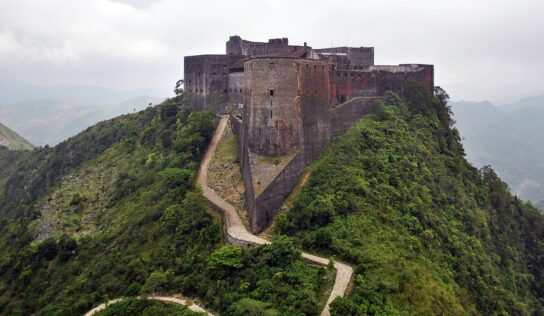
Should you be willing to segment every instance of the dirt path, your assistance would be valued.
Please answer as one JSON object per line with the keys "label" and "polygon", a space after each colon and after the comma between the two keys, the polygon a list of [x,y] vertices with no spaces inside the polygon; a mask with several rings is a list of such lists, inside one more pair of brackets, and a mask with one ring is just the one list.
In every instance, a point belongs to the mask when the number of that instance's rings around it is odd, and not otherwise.
{"label": "dirt path", "polygon": [[[169,303],[186,306],[190,310],[196,312],[206,313],[210,316],[214,316],[214,315],[201,307],[197,305],[192,303],[186,299],[181,297],[161,296],[149,296],[144,299],[150,300],[163,301],[161,302]],[[114,299],[100,305],[87,312],[84,316],[90,316],[95,314],[103,310],[109,306],[118,302],[125,300],[127,298],[117,298],[119,299]],[[138,299],[142,299],[141,297],[137,297]]]}
{"label": "dirt path", "polygon": [[[203,193],[210,203],[223,212],[223,216],[225,224],[226,234],[229,242],[237,244],[256,244],[261,245],[270,243],[269,240],[256,236],[249,232],[245,227],[235,208],[224,200],[213,190],[208,186],[207,182],[208,168],[217,146],[222,136],[228,120],[228,116],[222,116],[200,167],[197,182],[201,185]],[[334,285],[321,316],[330,316],[329,305],[335,298],[344,296],[352,277],[353,269],[349,266],[339,262],[334,263],[337,272]],[[301,257],[310,262],[325,265],[329,265],[329,259],[303,252]]]}

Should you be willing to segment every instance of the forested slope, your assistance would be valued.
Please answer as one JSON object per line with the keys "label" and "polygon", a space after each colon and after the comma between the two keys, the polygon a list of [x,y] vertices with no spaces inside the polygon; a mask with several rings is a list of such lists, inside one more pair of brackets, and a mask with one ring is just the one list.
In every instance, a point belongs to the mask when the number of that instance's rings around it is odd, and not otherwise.
{"label": "forested slope", "polygon": [[307,264],[299,258],[300,252],[289,239],[281,238],[271,245],[246,249],[235,246],[222,246],[221,222],[219,217],[210,209],[196,185],[196,171],[215,127],[215,118],[210,112],[191,112],[183,108],[183,96],[144,111],[100,123],[54,147],[45,147],[26,152],[0,151],[0,315],[80,315],[109,298],[144,295],[152,293],[179,293],[198,299],[209,309],[225,315],[247,314],[251,310],[267,310],[270,315],[300,314],[315,315],[326,296],[327,286],[324,281],[330,271]]}
{"label": "forested slope", "polygon": [[291,209],[277,218],[279,232],[293,236],[307,249],[337,257],[356,266],[355,289],[350,297],[337,299],[332,306],[333,315],[532,315],[542,315],[544,311],[544,218],[537,209],[511,195],[507,187],[488,166],[479,171],[466,162],[457,131],[451,128],[452,122],[444,102],[448,96],[441,91],[436,98],[416,83],[408,83],[403,98],[390,94],[375,114],[365,117],[344,135],[337,138],[307,170],[311,178],[301,192],[290,198]]}

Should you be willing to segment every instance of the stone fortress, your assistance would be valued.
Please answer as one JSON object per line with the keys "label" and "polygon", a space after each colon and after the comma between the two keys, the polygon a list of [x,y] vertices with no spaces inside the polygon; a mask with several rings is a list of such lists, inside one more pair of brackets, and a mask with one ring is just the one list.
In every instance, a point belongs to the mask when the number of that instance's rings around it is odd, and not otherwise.
{"label": "stone fortress", "polygon": [[226,54],[186,56],[184,60],[184,87],[193,108],[211,108],[218,114],[231,114],[231,124],[237,137],[241,170],[244,183],[251,228],[252,232],[259,232],[267,226],[288,195],[297,184],[305,166],[313,161],[333,136],[343,133],[356,121],[373,110],[374,102],[382,98],[388,90],[401,93],[406,80],[417,80],[425,82],[430,89],[434,89],[434,66],[421,64],[374,65],[374,47],[339,47],[316,49],[306,45],[289,45],[287,38],[271,39],[267,42],[252,42],[232,35],[226,45]]}

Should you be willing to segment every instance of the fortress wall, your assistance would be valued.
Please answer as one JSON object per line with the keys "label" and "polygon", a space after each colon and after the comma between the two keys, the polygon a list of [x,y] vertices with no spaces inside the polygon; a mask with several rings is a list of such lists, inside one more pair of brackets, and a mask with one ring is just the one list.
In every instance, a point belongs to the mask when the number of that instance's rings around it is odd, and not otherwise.
{"label": "fortress wall", "polygon": [[345,54],[351,61],[353,66],[366,67],[374,65],[374,47],[333,47],[331,48],[316,49],[317,52],[328,53]]}
{"label": "fortress wall", "polygon": [[[191,98],[195,103],[194,107],[199,108],[204,108],[210,104],[215,103],[225,103],[227,99],[228,79],[228,73],[229,59],[227,55],[198,55],[196,56],[186,56],[184,59],[184,88]],[[220,113],[224,112],[224,109],[213,109]]]}
{"label": "fortress wall", "polygon": [[419,74],[418,79],[423,81],[427,83],[431,89],[432,90],[434,91],[434,65],[422,64],[418,64],[418,66],[423,68],[423,71]]}
{"label": "fortress wall", "polygon": [[358,66],[362,66],[364,67],[372,65],[374,65],[374,48],[372,47],[361,47],[357,48],[353,47],[349,47],[348,50],[348,56],[352,61],[352,63]]}
{"label": "fortress wall", "polygon": [[236,137],[238,146],[239,157],[242,179],[244,184],[247,206],[252,228],[255,221],[260,215],[256,211],[256,203],[253,186],[252,177],[249,160],[249,156],[247,148],[247,140],[245,136],[245,131],[243,122],[237,117],[231,114],[230,121],[233,133]]}
{"label": "fortress wall", "polygon": [[260,232],[271,222],[274,216],[296,185],[303,171],[305,166],[303,153],[298,153],[289,163],[276,177],[272,182],[256,199],[253,212],[254,215],[251,219],[251,228],[253,232]]}
{"label": "fortress wall", "polygon": [[255,215],[252,221],[252,230],[258,232],[265,228],[273,218],[275,214],[297,183],[306,165],[315,159],[323,147],[330,141],[331,133],[329,106],[329,70],[328,63],[324,61],[308,60],[286,60],[288,67],[295,70],[297,81],[297,94],[291,101],[290,105],[298,110],[299,119],[298,132],[291,136],[299,138],[300,151],[255,200],[255,210],[250,211]]}
{"label": "fortress wall", "polygon": [[331,122],[329,101],[326,98],[317,96],[310,96],[308,97],[304,97],[301,103],[302,121],[301,130],[304,159],[305,164],[311,163],[319,154],[323,148],[330,140],[332,135],[331,130]]}
{"label": "fortress wall", "polygon": [[233,72],[229,74],[228,83],[228,101],[229,105],[235,106],[239,104],[244,104],[244,72]]}
{"label": "fortress wall", "polygon": [[247,61],[244,66],[244,77],[247,103],[244,109],[245,115],[244,120],[248,126],[248,135],[249,150],[257,154],[265,156],[279,156],[288,154],[299,147],[300,109],[294,101],[297,95],[297,75],[293,59],[279,58],[260,58]]}
{"label": "fortress wall", "polygon": [[299,50],[301,51],[305,49],[305,46],[293,45],[288,45],[288,38],[279,38],[271,39],[267,42],[257,42],[244,40],[239,36],[231,36],[226,44],[226,51],[228,55],[239,56],[253,56],[280,53],[287,53]]}
{"label": "fortress wall", "polygon": [[375,101],[382,99],[381,97],[358,97],[334,108],[330,110],[332,131],[333,136],[344,133],[347,130],[358,120],[365,115],[373,111],[375,107]]}
{"label": "fortress wall", "polygon": [[331,131],[329,108],[330,110],[329,68],[329,64],[324,61],[308,61],[298,62],[298,69],[299,84],[298,89],[300,92],[296,102],[300,104],[301,118],[301,129],[300,133],[304,162],[309,163],[316,158],[323,147],[331,138]]}
{"label": "fortress wall", "polygon": [[398,93],[402,92],[404,85],[407,80],[420,80],[426,82],[430,88],[434,87],[434,70],[432,65],[401,65],[397,66],[373,66],[368,70],[332,70],[330,73],[330,83],[331,106],[337,105],[359,96],[367,97],[376,96],[383,96],[385,92],[390,90]]}
{"label": "fortress wall", "polygon": [[333,70],[330,75],[331,104],[336,105],[347,101],[354,97],[363,96],[374,96],[379,95],[380,77],[374,73],[366,71],[344,70]]}

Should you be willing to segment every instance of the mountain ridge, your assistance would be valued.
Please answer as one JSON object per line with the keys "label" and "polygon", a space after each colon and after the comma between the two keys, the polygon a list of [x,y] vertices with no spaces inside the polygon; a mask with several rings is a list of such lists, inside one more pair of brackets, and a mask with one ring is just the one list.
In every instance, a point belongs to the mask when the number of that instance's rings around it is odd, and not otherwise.
{"label": "mountain ridge", "polygon": [[457,122],[455,126],[460,131],[467,157],[475,166],[480,167],[490,164],[509,185],[514,193],[525,199],[529,199],[536,204],[544,199],[544,164],[541,159],[544,155],[542,144],[544,137],[544,107],[540,105],[540,101],[544,102],[544,97],[524,98],[515,104],[519,106],[496,106],[489,102],[451,102],[452,111]]}
{"label": "mountain ridge", "polygon": [[4,146],[11,149],[16,150],[31,150],[34,146],[28,141],[6,126],[0,122],[0,146]]}

